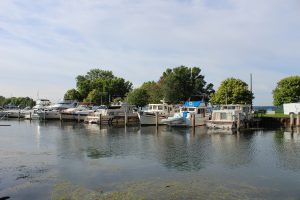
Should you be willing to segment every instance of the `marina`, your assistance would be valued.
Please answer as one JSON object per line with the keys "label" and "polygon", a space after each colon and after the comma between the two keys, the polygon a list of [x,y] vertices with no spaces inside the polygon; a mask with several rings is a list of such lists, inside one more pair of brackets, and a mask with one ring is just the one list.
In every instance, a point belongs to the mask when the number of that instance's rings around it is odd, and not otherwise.
{"label": "marina", "polygon": [[195,129],[181,128],[173,128],[166,126],[134,126],[125,127],[90,125],[84,123],[52,121],[21,121],[10,119],[0,123],[12,125],[7,127],[1,127],[0,154],[0,197],[8,196],[12,199],[67,199],[71,198],[88,199],[94,197],[98,199],[114,199],[118,198],[138,199],[142,198],[147,199],[244,199],[295,199],[299,198],[300,162],[298,154],[300,150],[300,131],[296,128],[292,134],[291,129],[261,130],[255,130],[235,132],[228,134],[228,130],[216,129],[207,129],[202,126]]}

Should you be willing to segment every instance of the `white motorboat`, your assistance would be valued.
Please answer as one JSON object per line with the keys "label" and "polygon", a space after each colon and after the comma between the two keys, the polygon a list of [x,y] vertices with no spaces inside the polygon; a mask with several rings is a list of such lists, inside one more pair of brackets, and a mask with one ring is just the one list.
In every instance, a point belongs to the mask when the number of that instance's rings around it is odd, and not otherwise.
{"label": "white motorboat", "polygon": [[38,116],[39,119],[48,120],[56,120],[60,119],[60,115],[62,110],[68,109],[70,108],[74,108],[76,107],[78,103],[77,101],[69,100],[62,100],[57,103],[49,106],[42,110],[40,110],[37,112]]}
{"label": "white motorboat", "polygon": [[116,105],[111,105],[107,107],[101,107],[96,110],[96,112],[92,113],[85,118],[85,122],[91,123],[95,123],[100,124],[98,123],[105,124],[114,123],[115,120],[117,124],[120,121],[125,122],[125,116],[129,121],[131,120],[138,119],[137,115],[138,114],[134,112],[134,106],[124,102],[125,103],[114,104]]}
{"label": "white motorboat", "polygon": [[166,119],[162,120],[163,123],[165,123],[170,126],[180,126],[184,127],[199,126],[205,125],[205,123],[208,118],[206,104],[202,101],[188,101],[184,103],[184,104],[180,109],[180,113],[175,113],[173,117],[169,117]]}
{"label": "white motorboat", "polygon": [[39,112],[43,110],[46,109],[51,105],[51,101],[47,99],[39,99],[36,101],[36,105],[30,110],[27,110],[24,115],[25,119],[39,119],[38,111]]}
{"label": "white motorboat", "polygon": [[82,121],[90,114],[95,112],[98,107],[94,107],[89,105],[83,105],[81,104],[74,108],[72,108],[66,109],[60,112],[60,116],[61,120],[73,120]]}
{"label": "white motorboat", "polygon": [[138,112],[138,115],[140,122],[141,125],[157,125],[155,124],[161,125],[166,123],[162,121],[169,117],[174,116],[174,114],[180,111],[179,106],[170,105],[162,101],[162,103],[160,104],[149,104],[147,110]]}
{"label": "white motorboat", "polygon": [[212,111],[212,115],[211,119],[206,122],[207,127],[209,128],[230,129],[234,129],[238,128],[238,126],[241,128],[245,127],[247,122],[252,119],[251,106],[249,105],[243,105],[239,104],[235,105],[231,104],[233,105],[222,105]]}

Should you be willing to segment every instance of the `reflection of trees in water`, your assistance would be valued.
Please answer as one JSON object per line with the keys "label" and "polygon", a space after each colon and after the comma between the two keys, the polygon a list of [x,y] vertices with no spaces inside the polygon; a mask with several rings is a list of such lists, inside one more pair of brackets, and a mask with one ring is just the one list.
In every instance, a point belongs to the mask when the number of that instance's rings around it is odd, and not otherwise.
{"label": "reflection of trees in water", "polygon": [[90,159],[98,159],[108,157],[115,157],[134,156],[138,158],[150,160],[161,163],[168,168],[173,168],[179,170],[198,170],[205,167],[210,163],[215,162],[220,162],[225,165],[231,167],[236,167],[249,163],[252,159],[255,149],[252,143],[253,133],[227,134],[218,133],[216,134],[207,134],[206,128],[196,128],[195,133],[191,129],[179,128],[170,128],[163,126],[157,129],[153,126],[145,127],[127,127],[125,130],[124,127],[115,128],[111,127],[100,127],[97,125],[88,125],[73,123],[55,123],[47,126],[56,126],[56,129],[61,132],[57,140],[57,153],[61,159],[73,159],[77,160]]}
{"label": "reflection of trees in water", "polygon": [[285,169],[296,171],[300,171],[300,157],[299,159],[300,151],[300,135],[299,128],[292,132],[286,132],[283,130],[276,130],[274,137],[275,151],[277,155],[278,161],[277,160],[277,165]]}
{"label": "reflection of trees in water", "polygon": [[215,134],[211,134],[211,138],[214,154],[213,152],[214,162],[219,162],[224,165],[231,168],[239,167],[245,165],[246,165],[252,161],[256,150],[253,140],[253,137],[254,133],[252,132],[239,132],[235,134],[229,134],[226,132],[225,134],[219,133]]}
{"label": "reflection of trees in water", "polygon": [[158,142],[158,147],[157,151],[159,158],[158,158],[166,167],[170,168],[174,168],[178,170],[188,170],[186,171],[194,170],[198,170],[205,167],[208,163],[211,156],[211,146],[210,141],[208,137],[205,133],[206,129],[197,129],[194,135],[191,129],[179,129],[166,130],[162,130],[159,134],[160,139]]}

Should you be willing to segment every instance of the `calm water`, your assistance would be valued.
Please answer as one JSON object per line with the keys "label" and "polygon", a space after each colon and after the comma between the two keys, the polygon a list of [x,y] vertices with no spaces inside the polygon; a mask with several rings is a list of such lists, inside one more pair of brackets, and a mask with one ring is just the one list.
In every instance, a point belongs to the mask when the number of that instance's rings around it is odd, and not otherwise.
{"label": "calm water", "polygon": [[300,199],[300,132],[291,133],[283,130],[248,131],[233,134],[226,132],[209,132],[204,128],[197,128],[194,133],[189,129],[173,129],[161,126],[157,131],[155,127],[101,127],[93,125],[53,122],[44,123],[23,121],[0,121],[0,124],[11,124],[10,128],[0,126],[0,197],[8,196],[12,199],[135,199]]}

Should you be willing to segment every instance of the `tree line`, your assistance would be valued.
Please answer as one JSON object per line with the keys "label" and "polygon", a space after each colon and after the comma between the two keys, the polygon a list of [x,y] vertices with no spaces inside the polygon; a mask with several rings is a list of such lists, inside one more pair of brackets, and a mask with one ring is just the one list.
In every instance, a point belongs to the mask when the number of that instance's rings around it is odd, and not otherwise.
{"label": "tree line", "polygon": [[[176,104],[188,100],[190,96],[201,95],[206,102],[210,102],[214,105],[221,104],[251,104],[254,97],[253,93],[250,91],[247,83],[237,78],[228,78],[222,81],[216,92],[213,84],[205,82],[205,77],[199,67],[178,66],[172,69],[169,68],[165,70],[157,81],[148,81],[143,83],[140,87],[133,89],[133,84],[123,78],[115,76],[110,70],[92,69],[84,75],[78,75],[76,78],[76,87],[67,91],[64,96],[64,99],[76,100],[101,105],[107,105],[111,102],[126,101],[137,106],[141,107],[151,103],[159,103],[163,99],[169,103]],[[292,76],[281,79],[277,84],[276,88],[272,91],[273,97],[273,105],[278,106],[287,103],[300,102],[300,76]],[[6,98],[0,95],[0,107],[11,104],[23,108],[28,106],[33,107],[36,101],[28,97],[14,97]]]}
{"label": "tree line", "polygon": [[172,69],[168,68],[163,72],[158,81],[148,81],[143,83],[140,87],[133,89],[131,81],[127,81],[122,78],[114,76],[112,72],[99,69],[92,69],[85,75],[80,75],[76,77],[76,87],[67,91],[64,96],[65,99],[71,99],[99,104],[107,104],[113,101],[123,100],[140,107],[144,106],[150,103],[160,103],[160,101],[164,99],[167,103],[177,104],[187,100],[192,96],[202,96],[205,101],[209,101],[215,104],[227,104],[245,103],[250,104],[253,98],[253,94],[249,91],[247,83],[239,79],[231,78],[227,79],[221,83],[221,85],[217,91],[214,90],[212,83],[208,83],[205,81],[205,77],[199,67],[178,66]]}
{"label": "tree line", "polygon": [[0,96],[0,105],[1,107],[5,107],[9,105],[12,105],[20,107],[18,108],[32,107],[34,106],[36,102],[31,98],[29,97],[15,97],[5,98],[4,96]]}
{"label": "tree line", "polygon": [[[85,75],[80,75],[76,77],[76,88],[68,90],[64,97],[67,99],[71,99],[99,104],[108,104],[112,101],[126,101],[137,106],[141,107],[151,103],[159,103],[163,99],[167,102],[174,104],[180,103],[195,95],[201,95],[206,102],[210,101],[213,105],[222,104],[252,104],[255,95],[250,91],[247,83],[239,79],[231,77],[222,81],[216,92],[213,84],[205,82],[205,77],[199,67],[178,66],[172,69],[168,68],[163,72],[158,81],[148,81],[143,83],[140,87],[133,89],[131,82],[119,77],[114,76],[112,72],[99,69],[92,69]],[[277,106],[285,103],[300,102],[300,76],[291,76],[283,79],[278,82],[276,88],[272,91],[273,97],[273,104]]]}

